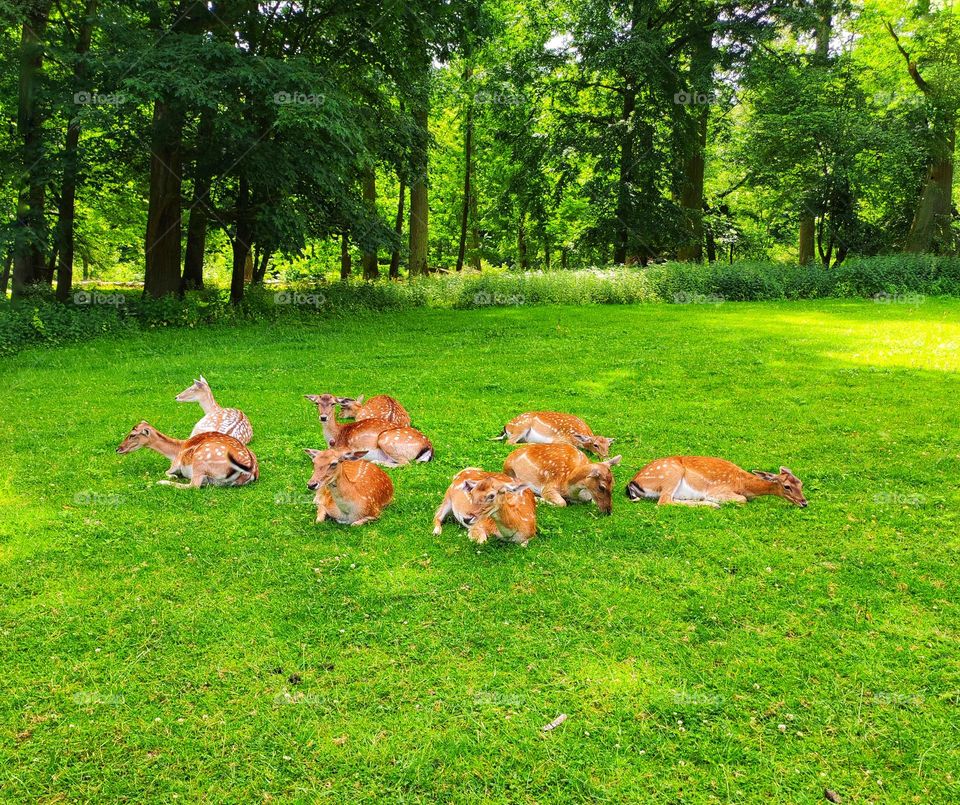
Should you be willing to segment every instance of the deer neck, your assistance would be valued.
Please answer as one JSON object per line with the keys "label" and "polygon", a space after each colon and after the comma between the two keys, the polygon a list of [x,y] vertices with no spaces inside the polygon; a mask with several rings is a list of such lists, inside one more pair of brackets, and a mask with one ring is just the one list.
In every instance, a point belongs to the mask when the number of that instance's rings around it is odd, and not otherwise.
{"label": "deer neck", "polygon": [[332,412],[328,419],[322,423],[322,428],[325,440],[330,448],[334,445],[343,427],[342,423],[337,422],[335,412]]}
{"label": "deer neck", "polygon": [[202,397],[197,401],[205,414],[209,414],[219,410],[219,408],[211,391],[209,389],[204,392]]}
{"label": "deer neck", "polygon": [[151,441],[145,446],[163,455],[172,461],[181,451],[184,441],[169,437],[155,430]]}
{"label": "deer neck", "polygon": [[777,496],[781,494],[781,487],[777,482],[765,480],[749,472],[743,483],[743,493],[746,498],[753,498],[768,495],[773,495]]}

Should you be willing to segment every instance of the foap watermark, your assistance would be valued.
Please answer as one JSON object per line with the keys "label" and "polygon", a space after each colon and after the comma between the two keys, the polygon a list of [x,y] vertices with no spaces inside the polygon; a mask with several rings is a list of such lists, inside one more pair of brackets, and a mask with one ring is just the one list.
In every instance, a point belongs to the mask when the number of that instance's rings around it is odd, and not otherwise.
{"label": "foap watermark", "polygon": [[274,706],[303,705],[307,706],[322,704],[322,697],[312,694],[296,691],[292,692],[285,690],[278,693],[271,698]]}
{"label": "foap watermark", "polygon": [[491,691],[477,691],[474,696],[474,704],[479,705],[513,708],[520,708],[523,704],[523,699],[519,695],[511,694],[507,694]]}
{"label": "foap watermark", "polygon": [[124,697],[114,694],[106,694],[93,691],[80,691],[72,695],[72,701],[76,704],[84,706],[101,705],[117,706],[124,704]]}
{"label": "foap watermark", "polygon": [[720,96],[715,92],[700,92],[684,90],[674,93],[674,103],[678,105],[713,105],[721,102]]}
{"label": "foap watermark", "polygon": [[514,106],[521,105],[526,99],[523,95],[511,89],[499,89],[495,90],[480,90],[474,94],[473,99],[475,103],[480,104],[506,106]]}
{"label": "foap watermark", "polygon": [[282,291],[274,294],[274,303],[278,305],[305,306],[312,306],[318,308],[326,305],[326,297],[320,293],[304,293],[292,291]]}
{"label": "foap watermark", "polygon": [[108,506],[121,506],[125,501],[125,497],[112,493],[101,493],[89,490],[77,492],[74,496],[73,501],[75,505]]}
{"label": "foap watermark", "polygon": [[924,303],[926,299],[924,295],[912,292],[898,294],[894,294],[887,292],[878,292],[871,297],[876,304],[901,304],[918,306]]}
{"label": "foap watermark", "polygon": [[672,298],[674,304],[703,304],[718,305],[726,302],[725,297],[719,294],[705,294],[685,292],[678,292],[673,294]]}
{"label": "foap watermark", "polygon": [[926,497],[917,493],[909,494],[890,492],[884,492],[873,495],[873,503],[880,505],[922,506],[926,501]]}
{"label": "foap watermark", "polygon": [[273,99],[274,103],[280,105],[293,105],[320,106],[325,103],[325,95],[318,93],[309,93],[296,91],[292,92],[285,92],[281,91],[274,94]]}
{"label": "foap watermark", "polygon": [[126,299],[124,295],[119,293],[111,294],[94,291],[78,291],[73,294],[73,302],[77,305],[101,305],[122,306],[126,304]]}
{"label": "foap watermark", "polygon": [[923,705],[924,699],[921,695],[886,691],[873,692],[872,698],[873,702],[879,705],[888,705],[902,707],[918,707]]}
{"label": "foap watermark", "polygon": [[525,304],[525,297],[520,294],[506,294],[498,292],[492,293],[485,291],[480,291],[474,295],[473,300],[474,305],[478,307],[491,306],[520,306]]}
{"label": "foap watermark", "polygon": [[300,506],[311,506],[316,505],[315,496],[311,494],[303,494],[288,491],[276,494],[274,497],[274,505],[281,506],[281,505]]}
{"label": "foap watermark", "polygon": [[105,93],[103,94],[92,91],[79,91],[74,94],[73,99],[74,103],[78,105],[109,106],[114,106],[122,104],[127,100],[126,96],[121,93]]}
{"label": "foap watermark", "polygon": [[701,692],[691,692],[684,690],[674,692],[673,701],[674,706],[689,708],[715,708],[721,706],[723,702],[723,697],[715,694],[709,694]]}

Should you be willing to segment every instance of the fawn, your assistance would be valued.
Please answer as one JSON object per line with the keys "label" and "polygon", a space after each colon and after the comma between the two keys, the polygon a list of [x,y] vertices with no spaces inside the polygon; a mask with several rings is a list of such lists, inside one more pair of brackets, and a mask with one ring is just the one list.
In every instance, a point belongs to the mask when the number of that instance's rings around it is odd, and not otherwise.
{"label": "fawn", "polygon": [[198,402],[204,412],[204,416],[198,421],[191,432],[191,436],[206,432],[218,432],[231,436],[245,444],[252,442],[252,427],[249,420],[243,412],[234,408],[222,408],[216,402],[209,385],[202,375],[175,397],[178,402]]}
{"label": "fawn", "polygon": [[621,459],[619,455],[594,464],[580,451],[568,444],[533,444],[516,450],[508,456],[504,464],[505,473],[525,483],[546,501],[557,506],[565,506],[568,500],[594,501],[602,514],[609,515],[612,510],[612,495],[613,479],[611,467],[620,463]]}
{"label": "fawn", "polygon": [[411,419],[408,413],[398,401],[388,395],[377,395],[364,402],[363,394],[355,398],[338,397],[337,401],[341,409],[341,416],[345,419],[360,421],[373,418],[386,420],[402,427],[411,425]]}
{"label": "fawn", "polygon": [[523,413],[506,424],[500,435],[492,440],[506,440],[507,444],[530,443],[548,444],[553,443],[563,443],[587,450],[602,458],[608,457],[614,439],[595,435],[590,427],[581,419],[570,414],[541,411]]}
{"label": "fawn", "polygon": [[329,449],[323,450],[305,449],[306,454],[313,460],[313,473],[307,485],[309,489],[316,492],[315,501],[317,508],[316,522],[322,522],[328,517],[340,523],[359,526],[377,519],[383,510],[393,499],[394,489],[391,479],[383,470],[367,461],[362,461],[365,451]]}
{"label": "fawn", "polygon": [[[175,439],[162,434],[145,421],[140,421],[116,449],[117,454],[126,454],[146,446],[170,459],[171,465],[166,474],[168,478],[157,483],[181,488],[197,488],[205,484],[224,486],[243,486],[258,479],[259,471],[256,457],[249,448],[231,436],[213,432],[203,432],[184,440]],[[187,484],[177,483],[171,479],[179,475],[189,480]]]}
{"label": "fawn", "polygon": [[319,419],[323,426],[324,437],[330,448],[361,450],[365,451],[364,460],[393,467],[403,465],[412,461],[425,462],[433,458],[433,446],[424,434],[409,426],[401,427],[387,420],[371,418],[349,423],[337,422],[335,408],[338,398],[328,394],[318,395],[304,395],[317,406]]}
{"label": "fawn", "polygon": [[[471,467],[463,470],[454,477],[434,518],[434,534],[439,535],[442,529],[442,523],[451,513],[462,526],[468,529],[469,538],[478,544],[484,544],[490,535],[511,540],[525,546],[536,530],[535,500],[532,491],[524,485],[516,485],[513,478],[503,473],[493,473]],[[496,495],[499,490],[504,490],[504,495]]]}
{"label": "fawn", "polygon": [[803,484],[788,468],[780,466],[779,474],[758,471],[748,472],[728,461],[718,458],[694,456],[676,456],[652,461],[641,469],[627,486],[626,493],[631,500],[656,499],[659,505],[670,504],[719,507],[724,502],[745,503],[759,496],[770,495],[781,497],[801,507],[809,505],[802,492]]}

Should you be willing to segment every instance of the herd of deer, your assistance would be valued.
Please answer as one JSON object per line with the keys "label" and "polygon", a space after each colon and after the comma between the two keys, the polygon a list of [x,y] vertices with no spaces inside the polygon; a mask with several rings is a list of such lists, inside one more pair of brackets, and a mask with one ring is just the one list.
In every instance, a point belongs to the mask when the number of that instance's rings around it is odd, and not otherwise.
{"label": "herd of deer", "polygon": [[[434,516],[434,534],[441,534],[442,522],[450,516],[467,529],[470,539],[480,545],[493,537],[526,545],[536,532],[536,496],[557,507],[575,501],[594,501],[603,515],[612,513],[613,467],[620,463],[621,456],[608,457],[613,439],[595,435],[587,424],[576,416],[553,412],[527,412],[510,421],[496,439],[512,444],[528,443],[507,456],[502,473],[469,467],[456,474]],[[395,495],[392,480],[378,465],[393,467],[432,460],[435,451],[427,436],[411,426],[411,417],[397,400],[382,394],[369,399],[307,394],[306,398],[317,406],[327,450],[306,450],[314,465],[308,488],[316,493],[317,523],[329,519],[356,527],[377,519]],[[202,376],[175,398],[179,402],[198,402],[205,413],[185,441],[168,437],[143,420],[133,428],[116,450],[122,455],[146,446],[167,457],[172,463],[161,483],[181,488],[199,487],[204,484],[239,486],[254,482],[260,474],[256,457],[247,446],[254,434],[249,420],[239,409],[219,407],[206,380]],[[744,503],[762,495],[778,496],[805,508],[801,481],[785,466],[776,473],[746,471],[724,459],[695,456],[676,456],[654,460],[641,469],[625,489],[629,500],[654,499],[660,504],[719,507],[724,502]],[[595,454],[600,460],[593,463],[581,450]],[[179,475],[188,483],[173,481]]]}

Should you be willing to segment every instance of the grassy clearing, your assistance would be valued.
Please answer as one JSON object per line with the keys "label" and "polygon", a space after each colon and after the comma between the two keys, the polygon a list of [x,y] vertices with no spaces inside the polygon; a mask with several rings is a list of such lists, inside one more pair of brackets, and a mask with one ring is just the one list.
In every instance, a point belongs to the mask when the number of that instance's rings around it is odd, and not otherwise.
{"label": "grassy clearing", "polygon": [[[823,788],[835,789],[847,802],[958,800],[958,572],[960,302],[929,299],[921,306],[839,302],[393,312],[356,318],[173,330],[23,354],[0,363],[4,400],[0,421],[0,580],[3,594],[0,783],[3,799],[217,799],[550,801],[582,798],[823,801]],[[494,544],[478,551],[453,524],[434,538],[429,521],[451,475],[466,464],[498,468],[509,448],[486,440],[519,411],[539,407],[573,411],[620,442],[613,517],[599,518],[594,507],[540,508],[541,536],[526,550]],[[378,523],[360,529],[314,524],[302,447],[321,446],[320,425],[303,392],[390,393],[400,398],[438,449],[435,463],[392,471],[398,498]],[[248,488],[182,492],[154,485],[167,465],[156,453],[115,456],[114,447],[140,417],[176,436],[188,433],[200,410],[172,399],[201,370],[223,404],[240,405],[253,420],[262,481]],[[645,460],[673,453],[718,454],[753,469],[789,465],[804,481],[811,507],[802,511],[771,499],[715,511],[626,503],[624,484]],[[561,712],[568,722],[548,735],[539,730]]]}

